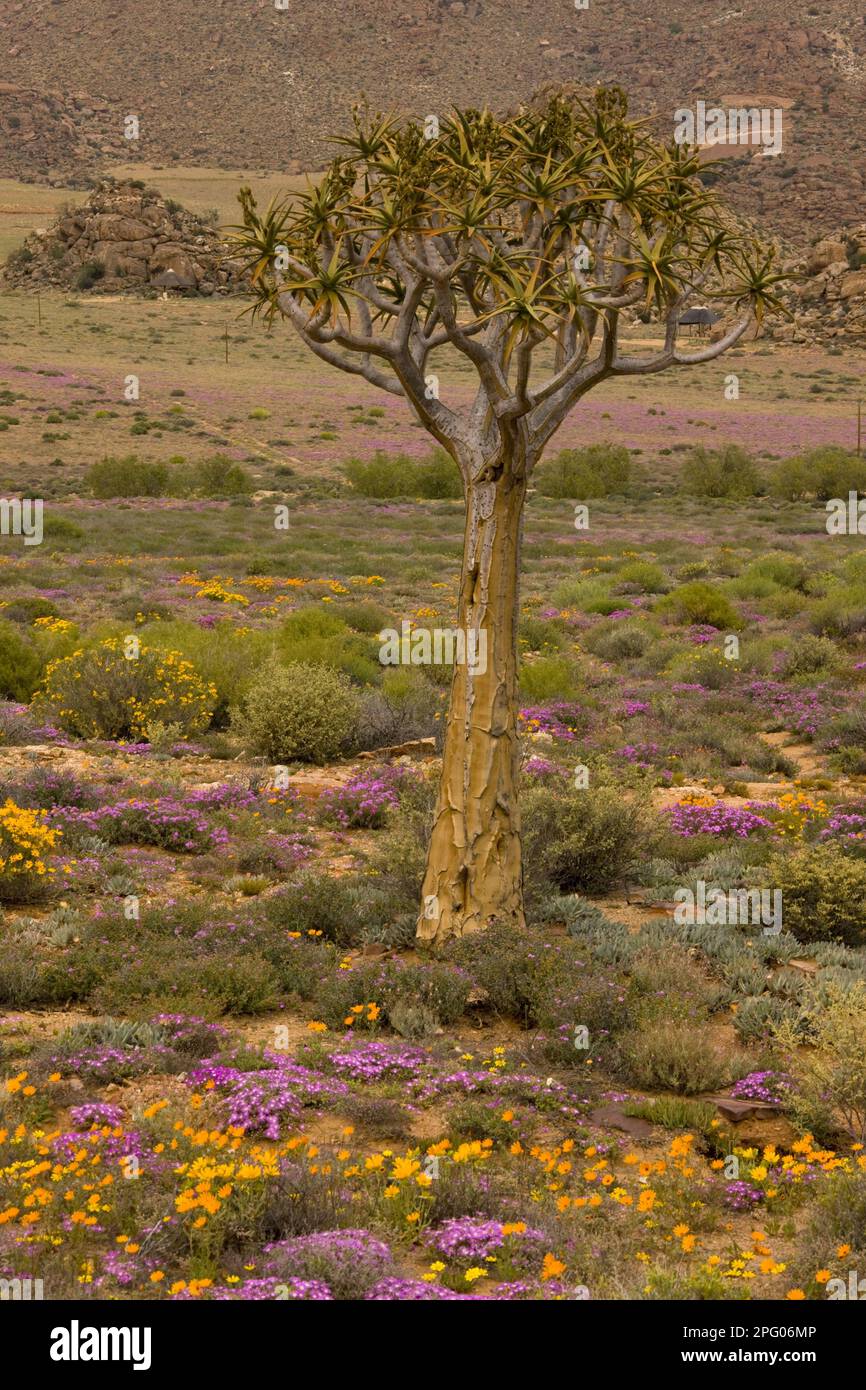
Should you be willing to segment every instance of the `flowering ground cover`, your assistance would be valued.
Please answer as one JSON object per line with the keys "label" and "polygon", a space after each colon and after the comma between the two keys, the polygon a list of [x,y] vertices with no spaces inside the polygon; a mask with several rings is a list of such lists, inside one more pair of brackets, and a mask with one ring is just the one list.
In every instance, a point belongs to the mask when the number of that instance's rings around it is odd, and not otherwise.
{"label": "flowering ground cover", "polygon": [[[0,464],[3,488],[38,482],[47,510],[43,545],[0,544],[0,1278],[43,1277],[48,1297],[318,1301],[732,1299],[820,1300],[866,1258],[866,716],[866,579],[859,536],[829,536],[820,499],[766,493],[721,499],[682,490],[681,463],[692,445],[744,442],[764,478],[802,443],[846,442],[852,361],[743,347],[736,362],[749,400],[737,414],[706,367],[687,382],[606,384],[588,413],[568,422],[562,444],[623,443],[644,474],[626,494],[592,498],[588,530],[575,529],[574,500],[535,493],[528,504],[519,639],[527,931],[490,930],[432,957],[415,950],[417,908],[451,668],[382,665],[380,632],[453,623],[462,503],[454,498],[359,497],[343,472],[349,457],[427,457],[426,443],[393,406],[316,373],[289,348],[279,373],[259,340],[236,333],[225,387],[213,386],[214,306],[181,301],[136,315],[48,297],[52,346],[25,328],[23,301],[6,296],[1,313],[12,348],[0,376],[2,438],[27,465]],[[178,470],[221,458],[212,495],[99,495],[93,460],[136,458]],[[147,408],[117,402],[116,356],[122,342],[149,356]],[[766,933],[749,895],[782,892],[781,931]],[[728,916],[674,918],[673,903],[716,895]],[[145,659],[132,680],[124,652],[131,640]],[[289,506],[289,531],[274,528],[275,505]]]}

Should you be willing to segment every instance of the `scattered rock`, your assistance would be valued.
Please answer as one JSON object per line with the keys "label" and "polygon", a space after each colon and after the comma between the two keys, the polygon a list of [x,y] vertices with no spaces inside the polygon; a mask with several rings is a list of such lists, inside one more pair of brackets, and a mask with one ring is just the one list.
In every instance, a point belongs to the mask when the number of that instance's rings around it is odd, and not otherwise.
{"label": "scattered rock", "polygon": [[636,1139],[644,1139],[650,1137],[653,1132],[653,1125],[641,1118],[627,1115],[619,1105],[612,1104],[592,1110],[589,1118],[591,1123],[601,1128],[614,1128],[629,1134]]}

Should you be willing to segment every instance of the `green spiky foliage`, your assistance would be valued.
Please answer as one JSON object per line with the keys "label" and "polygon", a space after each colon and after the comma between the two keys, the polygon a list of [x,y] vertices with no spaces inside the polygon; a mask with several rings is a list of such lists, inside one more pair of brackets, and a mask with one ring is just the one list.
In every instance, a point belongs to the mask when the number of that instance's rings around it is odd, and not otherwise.
{"label": "green spiky foliage", "polygon": [[[407,398],[424,423],[470,475],[477,450],[466,436],[466,421],[424,387],[429,354],[448,341],[474,364],[486,432],[476,440],[481,456],[500,447],[506,434],[520,432],[527,457],[536,456],[580,396],[604,376],[652,372],[717,356],[767,311],[785,312],[778,293],[783,277],[774,264],[774,252],[736,234],[699,176],[698,151],[652,138],[644,123],[629,118],[625,96],[618,88],[598,89],[590,100],[552,95],[542,109],[524,108],[505,120],[480,110],[454,111],[447,119],[422,125],[355,109],[352,133],[339,139],[340,152],[317,183],[300,196],[260,211],[247,187],[239,194],[243,219],[233,235],[256,299],[252,311],[287,317],[311,350],[330,363]],[[722,340],[692,354],[677,350],[677,320],[696,298],[733,308],[739,316]],[[631,306],[663,321],[664,351],[641,357],[621,357],[617,344],[620,313]],[[534,381],[533,356],[542,343],[548,350]]]}

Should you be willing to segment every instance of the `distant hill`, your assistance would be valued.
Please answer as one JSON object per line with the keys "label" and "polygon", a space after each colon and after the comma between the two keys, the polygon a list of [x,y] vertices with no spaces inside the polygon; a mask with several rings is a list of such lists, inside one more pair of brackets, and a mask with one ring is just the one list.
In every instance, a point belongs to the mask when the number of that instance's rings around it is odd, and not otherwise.
{"label": "distant hill", "polygon": [[[592,0],[581,10],[570,0],[355,0],[347,6],[328,0],[281,0],[212,0],[166,0],[152,5],[133,0],[12,0],[0,14],[0,173],[61,182],[95,177],[101,161],[121,159],[293,171],[320,167],[328,155],[327,135],[345,125],[349,106],[363,91],[374,106],[422,116],[469,104],[508,108],[547,82],[618,82],[632,94],[634,111],[648,115],[661,132],[672,131],[674,110],[703,101],[784,105],[786,136],[779,158],[756,158],[753,151],[734,152],[715,178],[733,207],[800,243],[861,221],[866,200],[866,147],[861,137],[866,95],[866,27],[861,0],[731,0],[730,10],[711,0],[667,0],[659,7],[628,0]],[[139,140],[124,139],[124,117],[138,116]]]}

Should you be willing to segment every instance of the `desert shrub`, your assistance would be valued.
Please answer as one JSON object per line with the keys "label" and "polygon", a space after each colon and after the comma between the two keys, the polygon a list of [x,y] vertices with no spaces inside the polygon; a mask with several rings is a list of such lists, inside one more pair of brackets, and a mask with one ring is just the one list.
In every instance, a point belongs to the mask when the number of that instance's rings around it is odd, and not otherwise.
{"label": "desert shrub", "polygon": [[589,632],[584,640],[586,648],[604,661],[614,662],[642,657],[654,640],[653,632],[645,625],[626,621],[609,624],[601,624]]}
{"label": "desert shrub", "polygon": [[866,945],[866,862],[851,857],[835,845],[800,845],[788,854],[777,854],[769,860],[766,871],[768,880],[782,889],[783,917],[786,930],[802,942],[837,941],[850,946]]}
{"label": "desert shrub", "polygon": [[382,669],[377,659],[377,647],[368,638],[352,632],[340,618],[326,609],[307,607],[289,615],[281,625],[277,635],[276,648],[280,659],[286,666],[297,663],[333,668],[362,683],[374,683],[381,677]]}
{"label": "desert shrub", "polygon": [[650,829],[647,814],[638,797],[625,797],[613,787],[603,785],[584,790],[565,786],[561,789],[531,788],[522,796],[524,855],[527,893],[530,899],[545,895],[555,888],[563,893],[603,893],[622,879],[627,867],[643,846]]}
{"label": "desert shrub", "polygon": [[837,1171],[828,1175],[827,1180],[816,1187],[797,1240],[796,1251],[786,1276],[792,1286],[802,1288],[810,1298],[825,1299],[830,1296],[828,1281],[821,1284],[815,1281],[815,1272],[826,1269],[843,1281],[846,1299],[849,1295],[849,1271],[856,1270],[856,1279],[861,1280],[866,1262],[866,1173],[859,1169],[852,1172]]}
{"label": "desert shrub", "polygon": [[640,1088],[669,1090],[687,1095],[716,1090],[740,1075],[745,1064],[742,1056],[724,1054],[715,1047],[710,1037],[691,1023],[660,1021],[621,1036],[619,1042],[621,1063],[628,1080]]}
{"label": "desert shrub", "polygon": [[56,765],[36,765],[14,786],[14,798],[20,805],[40,810],[47,810],[61,806],[79,808],[98,807],[105,791],[97,785],[84,780],[71,769]]}
{"label": "desert shrub", "polygon": [[381,1003],[389,1020],[397,1010],[407,1005],[428,1010],[442,1027],[454,1024],[464,1013],[472,982],[467,973],[446,963],[432,962],[419,964],[396,960],[388,963],[383,969],[380,990]]}
{"label": "desert shrub", "polygon": [[393,1271],[393,1257],[388,1246],[363,1228],[319,1231],[265,1246],[264,1272],[283,1281],[295,1278],[324,1282],[336,1299],[359,1300],[375,1284]]}
{"label": "desert shrub", "polygon": [[58,610],[55,604],[48,600],[33,596],[26,596],[11,600],[3,610],[3,619],[30,627],[39,618],[58,617]]}
{"label": "desert shrub", "polygon": [[522,650],[541,653],[561,650],[564,645],[565,637],[561,627],[534,615],[523,615],[520,619],[518,640]]}
{"label": "desert shrub", "polygon": [[540,1027],[544,1035],[538,1040],[543,1058],[556,1065],[584,1065],[587,1055],[586,1050],[575,1046],[576,1026],[587,1029],[593,1059],[627,1023],[627,1009],[624,992],[607,968],[599,974],[587,960],[586,941],[548,940],[541,932],[496,925],[464,938],[449,948],[449,956],[466,970],[482,992],[486,1007],[501,1015],[517,1018],[527,1027]]}
{"label": "desert shrub", "polygon": [[51,890],[54,869],[48,859],[60,838],[60,832],[46,824],[44,815],[39,811],[17,805],[10,797],[0,807],[0,901],[10,903],[31,901],[46,896]]}
{"label": "desert shrub", "polygon": [[837,580],[830,585],[823,597],[811,606],[808,617],[809,625],[814,633],[833,638],[847,639],[866,631],[866,587],[861,583],[849,583]]}
{"label": "desert shrub", "polygon": [[797,1084],[791,1100],[791,1109],[796,1119],[800,1100],[804,1101],[809,1115],[818,1106],[824,1106],[841,1119],[848,1134],[858,1143],[866,1143],[866,983],[857,981],[845,990],[833,984],[814,991],[802,1002],[799,1020],[785,1019],[773,1029],[773,1041],[785,1058]]}
{"label": "desert shrub", "polygon": [[190,663],[175,651],[160,651],[140,643],[135,659],[127,659],[125,642],[120,639],[110,638],[50,663],[34,703],[35,708],[76,736],[84,738],[142,739],[149,724],[171,720],[187,735],[205,730],[210,722],[216,699],[215,688],[205,683]]}
{"label": "desert shrub", "polygon": [[407,909],[417,909],[420,903],[420,893],[433,821],[436,787],[434,779],[412,777],[400,786],[400,806],[389,818],[388,827],[379,834],[369,862],[372,879],[394,901],[404,904]]}
{"label": "desert shrub", "polygon": [[576,449],[563,449],[554,457],[541,463],[536,472],[535,481],[538,491],[545,496],[580,500],[603,497],[626,491],[632,478],[632,458],[625,447],[611,443],[599,443]]}
{"label": "desert shrub", "polygon": [[741,498],[755,496],[762,491],[761,480],[755,462],[747,452],[738,445],[727,444],[718,449],[710,450],[702,446],[693,447],[684,459],[681,471],[680,484],[682,491],[692,496],[708,498]]}
{"label": "desert shrub", "polygon": [[369,601],[357,600],[343,602],[331,608],[332,615],[355,632],[374,635],[393,623],[393,614],[382,605]]}
{"label": "desert shrub", "polygon": [[28,701],[40,680],[42,664],[38,651],[18,630],[13,623],[0,619],[0,696],[13,701]]}
{"label": "desert shrub", "polygon": [[658,593],[664,591],[668,586],[666,575],[660,565],[648,560],[633,560],[624,565],[617,573],[618,587],[624,592]]}
{"label": "desert shrub", "polygon": [[259,671],[247,690],[236,722],[238,730],[250,743],[253,749],[273,763],[283,763],[296,760],[321,764],[338,755],[350,739],[356,726],[359,707],[358,697],[344,674],[322,665],[296,663],[283,667],[272,660]]}
{"label": "desert shrub", "polygon": [[770,552],[751,563],[743,573],[770,580],[774,584],[784,589],[801,590],[805,588],[809,572],[805,563],[801,558],[781,552]]}
{"label": "desert shrub", "polygon": [[0,747],[19,746],[35,742],[36,734],[35,723],[26,707],[17,703],[0,699]]}
{"label": "desert shrub", "polygon": [[680,586],[657,602],[656,611],[661,615],[680,623],[695,624],[707,624],[719,629],[736,630],[741,626],[739,615],[726,596],[709,582],[698,580]]}
{"label": "desert shrub", "polygon": [[203,628],[196,623],[180,620],[150,622],[140,629],[141,640],[155,649],[177,651],[190,662],[206,684],[215,688],[216,696],[211,725],[220,729],[227,725],[230,710],[240,703],[257,670],[265,664],[271,649],[270,635],[260,630],[241,629],[229,620],[219,621],[211,628]]}
{"label": "desert shrub", "polygon": [[840,446],[823,445],[779,462],[774,468],[771,477],[772,490],[785,500],[796,501],[809,496],[823,502],[833,498],[847,498],[848,492],[866,489],[866,461]]}
{"label": "desert shrub", "polygon": [[709,690],[722,690],[733,684],[737,676],[738,662],[727,658],[720,647],[705,645],[691,648],[678,654],[670,663],[665,672],[675,681],[698,684]]}
{"label": "desert shrub", "polygon": [[734,1019],[734,1027],[739,1037],[746,1042],[759,1042],[768,1036],[772,1028],[780,1025],[787,1019],[795,1017],[797,1012],[785,1001],[769,995],[757,995],[744,998],[739,1001]]}
{"label": "desert shrub", "polygon": [[247,953],[242,956],[206,959],[196,964],[197,982],[211,1009],[220,1014],[253,1015],[275,1008],[277,1001],[277,977],[275,969],[260,953]]}
{"label": "desert shrub", "polygon": [[[847,763],[858,757],[866,756],[866,708],[861,704],[839,714],[830,720],[823,730],[818,740],[819,745],[822,749],[838,752]],[[863,814],[863,808],[856,806],[857,813]],[[845,770],[860,771],[856,766]]]}
{"label": "desert shrub", "polygon": [[407,497],[440,498],[458,498],[462,496],[462,481],[456,464],[449,454],[441,448],[435,448],[426,460],[414,459],[405,454],[390,455],[378,449],[372,459],[365,460],[354,458],[347,461],[345,468],[347,478],[353,489],[362,496],[373,498]]}
{"label": "desert shrub", "polygon": [[449,957],[470,974],[474,982],[484,993],[488,1007],[498,1014],[518,1018],[525,1022],[534,1017],[533,1007],[538,997],[537,979],[544,967],[542,961],[545,951],[545,942],[539,932],[528,932],[503,924],[493,924],[483,932],[473,933],[458,940],[449,947]]}
{"label": "desert shrub", "polygon": [[133,455],[120,458],[106,457],[92,465],[85,475],[84,482],[94,497],[102,499],[133,497],[162,497],[169,494],[169,469],[165,463],[142,460]]}
{"label": "desert shrub", "polygon": [[100,262],[93,260],[84,263],[76,272],[72,282],[73,288],[82,291],[89,290],[100,280],[104,277],[105,269]]}
{"label": "desert shrub", "polygon": [[398,1100],[389,1097],[372,1094],[352,1094],[341,1102],[341,1112],[351,1121],[355,1128],[367,1133],[384,1137],[391,1141],[404,1142],[409,1138],[412,1118],[404,1105]]}
{"label": "desert shrub", "polygon": [[378,965],[361,964],[348,971],[339,972],[324,980],[317,993],[317,1002],[323,1020],[333,1028],[343,1027],[347,1017],[353,1017],[355,1030],[374,1029],[396,1012],[398,1020],[405,1015],[405,1006],[424,1013],[439,1026],[452,1025],[464,1012],[472,983],[467,973],[447,963],[412,964],[400,961],[389,961]]}
{"label": "desert shrub", "polygon": [[794,679],[813,676],[818,673],[825,675],[830,674],[839,667],[841,654],[836,646],[829,638],[807,634],[800,635],[783,656],[779,668],[779,673],[783,679]]}
{"label": "desert shrub", "polygon": [[268,921],[279,928],[306,936],[314,934],[339,945],[346,945],[358,940],[362,923],[355,886],[349,878],[339,878],[310,869],[301,872],[296,879],[267,900],[265,912]]}
{"label": "desert shrub", "polygon": [[253,491],[253,484],[249,474],[242,466],[223,455],[215,455],[208,458],[197,460],[191,467],[188,476],[190,490],[204,497],[219,497],[245,495]]}
{"label": "desert shrub", "polygon": [[565,657],[543,657],[531,662],[522,661],[520,669],[520,698],[528,703],[542,703],[549,700],[566,699],[574,696],[576,688],[575,669],[573,663]]}
{"label": "desert shrub", "polygon": [[629,966],[629,1001],[634,1014],[643,1024],[662,1015],[667,1021],[679,1018],[694,1020],[707,1015],[718,1003],[723,994],[717,981],[713,981],[692,957],[684,954],[681,945],[673,944],[645,948],[635,954]]}
{"label": "desert shrub", "polygon": [[688,1274],[673,1270],[655,1269],[648,1273],[642,1296],[650,1300],[667,1302],[700,1301],[747,1301],[750,1297],[748,1288],[736,1280],[725,1277],[716,1270],[703,1265]]}
{"label": "desert shrub", "polygon": [[363,749],[374,749],[441,734],[436,716],[441,710],[441,698],[434,686],[418,670],[402,666],[386,669],[380,688],[364,691],[361,697],[356,732],[356,744]]}

